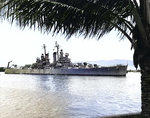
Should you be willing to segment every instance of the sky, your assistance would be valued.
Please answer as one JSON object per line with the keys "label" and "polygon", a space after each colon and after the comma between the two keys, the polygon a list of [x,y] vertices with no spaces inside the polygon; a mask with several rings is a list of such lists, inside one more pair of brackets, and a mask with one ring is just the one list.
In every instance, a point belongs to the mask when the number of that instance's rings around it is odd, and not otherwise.
{"label": "sky", "polygon": [[14,24],[12,25],[10,24],[6,21],[0,23],[0,67],[7,67],[7,63],[12,60],[12,64],[16,64],[22,66],[26,64],[31,64],[36,62],[36,58],[41,56],[41,53],[44,53],[43,46],[44,43],[46,46],[46,51],[49,52],[50,59],[51,63],[53,59],[52,53],[53,55],[53,51],[56,40],[59,45],[61,50],[62,48],[64,53],[69,53],[69,58],[71,58],[71,61],[74,62],[80,61],[80,62],[84,61],[88,61],[109,60],[120,59],[129,60],[133,60],[133,50],[131,50],[131,45],[128,39],[120,40],[120,36],[117,36],[117,32],[113,31],[97,41],[96,38],[89,39],[89,38],[84,39],[84,37],[78,37],[72,36],[68,41],[64,36],[58,35],[53,37],[52,34],[43,34],[39,31],[38,30],[30,29],[27,27],[23,30],[22,30]]}

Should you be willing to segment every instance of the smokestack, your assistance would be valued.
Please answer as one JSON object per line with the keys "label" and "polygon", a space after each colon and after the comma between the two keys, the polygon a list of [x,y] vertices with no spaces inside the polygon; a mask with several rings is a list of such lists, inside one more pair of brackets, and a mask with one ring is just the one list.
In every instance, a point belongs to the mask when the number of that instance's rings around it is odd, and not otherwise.
{"label": "smokestack", "polygon": [[57,62],[56,61],[56,52],[54,52],[53,55],[53,63]]}

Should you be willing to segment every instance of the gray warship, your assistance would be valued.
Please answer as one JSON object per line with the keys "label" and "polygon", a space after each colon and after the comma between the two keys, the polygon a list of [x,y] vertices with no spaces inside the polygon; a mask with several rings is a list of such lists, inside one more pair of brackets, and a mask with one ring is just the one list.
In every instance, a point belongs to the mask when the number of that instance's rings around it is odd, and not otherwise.
{"label": "gray warship", "polygon": [[44,54],[41,55],[41,58],[37,58],[35,63],[31,65],[35,65],[29,68],[9,68],[9,65],[8,66],[6,70],[5,69],[5,74],[33,74],[58,75],[76,75],[81,76],[79,75],[92,76],[126,76],[127,70],[127,65],[123,65],[107,66],[100,66],[96,64],[90,64],[86,62],[80,63],[72,63],[69,57],[69,53],[64,53],[62,49],[59,52],[59,43],[58,45],[56,41],[54,49],[56,49],[57,50],[53,52],[53,61],[51,64],[49,58],[49,53],[46,53],[46,48],[45,43],[43,46],[44,50]]}

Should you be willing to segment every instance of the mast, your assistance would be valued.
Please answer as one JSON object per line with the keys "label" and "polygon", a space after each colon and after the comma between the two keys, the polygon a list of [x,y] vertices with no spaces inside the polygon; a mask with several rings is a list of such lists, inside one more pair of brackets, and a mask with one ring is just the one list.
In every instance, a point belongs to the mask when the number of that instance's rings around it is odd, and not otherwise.
{"label": "mast", "polygon": [[56,46],[57,52],[56,51],[57,56],[57,59],[59,59],[59,43],[58,45],[56,40],[55,45],[54,49]]}
{"label": "mast", "polygon": [[46,48],[45,44],[43,44],[44,51],[45,57],[46,55]]}

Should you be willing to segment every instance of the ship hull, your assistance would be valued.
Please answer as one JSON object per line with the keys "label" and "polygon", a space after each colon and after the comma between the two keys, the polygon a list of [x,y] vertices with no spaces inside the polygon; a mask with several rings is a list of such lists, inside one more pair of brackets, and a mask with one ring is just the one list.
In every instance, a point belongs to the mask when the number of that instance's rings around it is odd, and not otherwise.
{"label": "ship hull", "polygon": [[5,70],[5,74],[35,74],[50,75],[77,75],[81,76],[79,75],[85,76],[83,75],[88,76],[126,76],[127,70],[127,66],[125,65],[126,66],[122,65],[118,65],[120,66],[105,67],[97,68],[86,68],[74,69],[76,68],[68,69],[61,69],[63,68],[57,69],[7,69]]}

